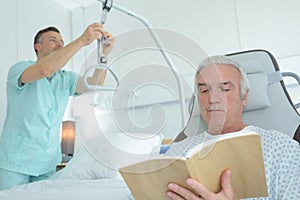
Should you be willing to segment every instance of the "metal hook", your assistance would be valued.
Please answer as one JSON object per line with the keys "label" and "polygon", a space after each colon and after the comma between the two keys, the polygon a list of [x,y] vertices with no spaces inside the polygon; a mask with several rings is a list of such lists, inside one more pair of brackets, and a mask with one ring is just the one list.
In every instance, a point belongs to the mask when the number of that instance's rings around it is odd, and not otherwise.
{"label": "metal hook", "polygon": [[101,20],[100,20],[103,25],[106,21],[106,17],[108,12],[110,11],[113,4],[113,0],[105,0],[105,2],[103,2],[102,11]]}

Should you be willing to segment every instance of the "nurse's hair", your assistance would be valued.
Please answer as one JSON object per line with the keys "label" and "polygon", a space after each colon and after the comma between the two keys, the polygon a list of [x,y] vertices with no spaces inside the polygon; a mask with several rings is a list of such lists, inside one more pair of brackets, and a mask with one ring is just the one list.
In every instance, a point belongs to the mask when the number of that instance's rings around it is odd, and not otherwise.
{"label": "nurse's hair", "polygon": [[[238,63],[227,57],[222,55],[214,55],[216,56],[212,56],[205,59],[199,64],[195,77],[195,83],[196,85],[197,76],[200,74],[201,70],[210,65],[217,64],[221,64],[225,66],[231,66],[235,68],[239,73],[241,77],[240,88],[240,94],[242,101],[244,98],[245,92],[248,90],[250,90],[250,86],[249,81],[246,74],[243,70]],[[198,91],[197,89],[196,91]]]}
{"label": "nurse's hair", "polygon": [[[41,41],[42,35],[47,32],[51,31],[59,33],[61,32],[55,27],[50,26],[50,27],[45,28],[38,31],[34,38],[34,46],[36,43],[40,43]],[[34,49],[37,55],[37,51],[34,47]]]}

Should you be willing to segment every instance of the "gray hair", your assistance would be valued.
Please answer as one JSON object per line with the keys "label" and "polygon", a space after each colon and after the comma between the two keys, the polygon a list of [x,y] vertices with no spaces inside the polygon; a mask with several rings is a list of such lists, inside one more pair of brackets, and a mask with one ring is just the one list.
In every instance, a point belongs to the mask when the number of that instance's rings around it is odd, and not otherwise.
{"label": "gray hair", "polygon": [[195,77],[195,82],[198,75],[199,75],[201,70],[210,65],[215,64],[220,64],[229,65],[235,68],[239,72],[241,76],[240,91],[241,98],[243,101],[244,96],[246,91],[250,89],[250,86],[249,81],[246,74],[243,70],[238,63],[227,57],[222,55],[215,55],[217,56],[212,56],[205,59],[199,64]]}

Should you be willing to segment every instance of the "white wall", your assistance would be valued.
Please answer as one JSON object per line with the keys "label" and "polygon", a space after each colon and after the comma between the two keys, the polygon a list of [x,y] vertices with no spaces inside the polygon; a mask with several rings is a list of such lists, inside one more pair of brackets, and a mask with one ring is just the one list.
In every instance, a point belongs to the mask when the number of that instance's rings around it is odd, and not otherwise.
{"label": "white wall", "polygon": [[[130,9],[146,17],[153,26],[174,31],[189,38],[204,49],[209,54],[224,54],[244,50],[262,48],[271,51],[277,58],[281,66],[282,71],[293,71],[300,74],[299,64],[300,60],[300,28],[298,23],[300,16],[300,2],[296,0],[266,0],[262,1],[258,0],[245,1],[241,0],[191,0],[187,1],[171,0],[153,0],[149,1],[127,0],[113,0],[118,4]],[[4,123],[6,105],[5,82],[8,69],[12,64],[20,60],[35,59],[32,43],[34,35],[38,29],[51,25],[57,26],[61,30],[66,43],[79,36],[85,27],[93,21],[99,21],[101,5],[95,0],[29,0],[25,1],[19,0],[13,0],[0,3],[1,23],[3,28],[0,34],[3,42],[0,48],[3,53],[0,80],[0,126]],[[121,35],[128,31],[144,27],[140,22],[113,9],[109,14],[105,25],[106,29],[116,35]],[[121,76],[128,72],[128,67],[137,66],[144,62],[140,54],[137,59],[121,59],[114,64],[122,66],[116,69],[117,73]],[[83,50],[71,61],[69,66],[75,70],[79,70],[87,56],[95,49],[95,45]],[[193,71],[182,67],[182,73],[189,76]],[[158,59],[156,55],[150,55],[147,59]]]}
{"label": "white wall", "polygon": [[0,8],[0,24],[2,25],[1,38],[1,56],[2,64],[1,62],[0,85],[0,124],[1,129],[5,118],[6,110],[6,94],[5,85],[6,87],[5,81],[9,66],[17,60],[18,56],[18,51],[17,53],[18,46],[17,35],[17,31],[18,5],[17,1],[9,1],[4,4],[2,0]]}

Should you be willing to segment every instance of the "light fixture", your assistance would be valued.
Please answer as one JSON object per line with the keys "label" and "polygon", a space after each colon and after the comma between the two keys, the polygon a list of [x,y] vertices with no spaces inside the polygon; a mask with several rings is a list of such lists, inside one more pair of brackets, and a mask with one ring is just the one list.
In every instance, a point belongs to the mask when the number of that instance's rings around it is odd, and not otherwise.
{"label": "light fixture", "polygon": [[75,134],[75,122],[73,121],[65,121],[63,122],[62,123],[62,137],[61,144],[62,158],[62,162],[64,163],[69,161],[73,156],[74,152]]}

